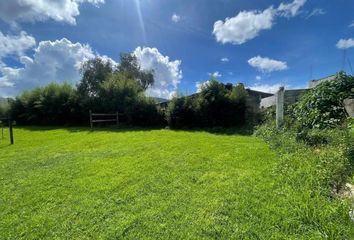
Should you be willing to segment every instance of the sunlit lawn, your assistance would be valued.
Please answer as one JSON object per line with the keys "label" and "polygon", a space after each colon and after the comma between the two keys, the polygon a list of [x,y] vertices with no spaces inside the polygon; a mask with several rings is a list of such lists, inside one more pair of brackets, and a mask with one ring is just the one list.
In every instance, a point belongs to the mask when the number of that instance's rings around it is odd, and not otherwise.
{"label": "sunlit lawn", "polygon": [[287,211],[292,211],[292,206],[281,200],[281,193],[273,192],[275,183],[271,173],[278,161],[276,156],[263,141],[251,136],[213,134],[205,132],[158,130],[103,130],[91,132],[87,129],[68,128],[64,129],[27,128],[15,130],[15,146],[10,146],[7,139],[0,142],[0,239],[195,239],[205,238],[216,239],[321,239],[321,233],[316,224],[304,221],[291,225],[291,220],[283,219]]}

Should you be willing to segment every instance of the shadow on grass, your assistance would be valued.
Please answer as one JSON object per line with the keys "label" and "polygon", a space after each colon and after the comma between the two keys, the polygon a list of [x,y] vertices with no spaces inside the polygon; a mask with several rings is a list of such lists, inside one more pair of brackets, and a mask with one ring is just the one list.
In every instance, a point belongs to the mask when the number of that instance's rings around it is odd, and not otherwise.
{"label": "shadow on grass", "polygon": [[119,133],[137,131],[143,131],[145,132],[159,130],[167,130],[179,132],[206,132],[211,134],[220,135],[237,135],[248,136],[252,135],[254,130],[252,126],[242,127],[225,128],[221,127],[207,128],[189,128],[171,129],[167,127],[160,126],[152,127],[142,127],[127,125],[122,125],[118,126],[98,126],[93,128],[81,126],[16,126],[17,129],[21,129],[29,131],[40,131],[61,130],[65,130],[71,132],[86,132],[90,133],[99,132],[115,132]]}

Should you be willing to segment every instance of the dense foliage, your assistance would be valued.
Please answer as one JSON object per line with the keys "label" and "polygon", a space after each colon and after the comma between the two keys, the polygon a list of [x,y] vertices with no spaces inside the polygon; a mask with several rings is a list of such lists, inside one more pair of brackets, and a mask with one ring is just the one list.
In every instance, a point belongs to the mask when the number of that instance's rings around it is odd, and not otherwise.
{"label": "dense foliage", "polygon": [[7,116],[8,114],[9,107],[8,100],[6,99],[0,99],[0,117],[3,116]]}
{"label": "dense foliage", "polygon": [[16,98],[11,104],[11,115],[21,124],[55,125],[72,124],[87,124],[89,111],[104,113],[114,113],[118,111],[122,116],[122,120],[128,124],[143,125],[163,124],[163,117],[154,100],[144,95],[145,89],[154,83],[152,72],[143,71],[137,63],[136,58],[130,54],[123,54],[121,57],[121,65],[117,68],[110,62],[98,58],[89,60],[82,65],[82,78],[76,88],[66,83],[62,84],[54,83],[25,92]]}
{"label": "dense foliage", "polygon": [[11,115],[18,123],[23,124],[53,125],[58,125],[76,123],[80,122],[80,110],[76,93],[76,89],[67,83],[62,84],[52,83],[44,87],[40,87],[30,91],[26,91],[15,99],[11,104]]}
{"label": "dense foliage", "polygon": [[211,80],[202,86],[200,93],[186,97],[179,97],[172,100],[168,106],[166,115],[169,126],[173,128],[188,127],[213,127],[220,126],[224,127],[239,126],[245,123],[246,101],[247,92],[242,84],[237,85],[233,87],[232,85],[225,85],[215,80]]}
{"label": "dense foliage", "polygon": [[353,95],[354,83],[354,77],[341,72],[336,75],[335,80],[323,82],[315,88],[310,90],[307,94],[304,95],[300,101],[294,107],[293,115],[300,127],[313,128],[321,128],[319,129],[334,127],[343,122],[347,115],[343,104],[343,100]]}
{"label": "dense foliage", "polygon": [[[350,202],[342,201],[335,196],[342,191],[345,184],[354,174],[354,141],[353,120],[348,120],[343,107],[343,100],[351,95],[351,90],[354,86],[353,77],[339,73],[333,81],[324,82],[304,95],[300,102],[286,109],[285,123],[283,128],[276,129],[274,121],[274,117],[267,119],[265,123],[257,129],[256,134],[268,142],[273,149],[279,153],[281,160],[276,170],[277,175],[284,186],[282,194],[296,197],[293,201],[298,204],[294,206],[308,213],[302,220],[315,222],[319,226],[320,236],[332,239],[349,239],[347,235],[340,235],[345,232],[346,227],[352,224],[349,214]],[[342,219],[343,230],[334,229],[330,227],[322,228],[332,219]],[[304,193],[299,197],[295,196],[296,192]],[[328,207],[329,203],[333,207]]]}
{"label": "dense foliage", "polygon": [[161,124],[163,121],[163,117],[161,112],[156,105],[154,99],[145,96],[142,87],[134,80],[128,77],[126,73],[119,73],[119,72],[111,75],[106,81],[101,84],[99,92],[99,108],[104,112],[112,112],[117,111],[123,114],[125,119],[130,123],[137,125],[150,125]]}

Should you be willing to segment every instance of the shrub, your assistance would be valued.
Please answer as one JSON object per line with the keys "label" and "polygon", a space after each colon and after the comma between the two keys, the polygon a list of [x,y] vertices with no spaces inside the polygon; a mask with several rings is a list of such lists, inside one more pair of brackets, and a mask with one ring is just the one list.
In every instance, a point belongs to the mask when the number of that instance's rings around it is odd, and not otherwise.
{"label": "shrub", "polygon": [[131,122],[133,125],[144,126],[153,126],[165,124],[163,112],[161,109],[156,106],[156,102],[153,98],[149,98],[141,95],[138,98],[136,103],[135,103],[131,118]]}
{"label": "shrub", "polygon": [[308,129],[306,135],[299,137],[295,129],[277,129],[274,124],[269,122],[257,128],[256,135],[262,138],[269,143],[272,148],[278,152],[284,161],[280,163],[278,171],[284,171],[284,175],[287,178],[302,176],[308,176],[303,181],[306,186],[301,186],[304,188],[308,187],[311,191],[316,188],[325,193],[330,193],[334,188],[337,192],[352,174],[354,165],[354,144],[354,135],[350,133],[346,127],[339,127],[335,129],[326,130]]}
{"label": "shrub", "polygon": [[343,105],[343,100],[352,95],[352,90],[354,87],[354,77],[347,75],[343,72],[339,72],[336,76],[335,80],[331,81],[326,81],[321,84],[304,95],[294,108],[294,116],[299,124],[299,127],[314,128],[331,128],[336,126],[343,122],[346,119],[347,115]]}
{"label": "shrub", "polygon": [[241,84],[232,87],[232,85],[225,85],[215,80],[211,80],[202,86],[200,93],[187,97],[182,97],[173,99],[168,106],[166,115],[168,123],[170,127],[226,127],[239,126],[245,123],[246,101],[247,92]]}
{"label": "shrub", "polygon": [[166,119],[169,127],[174,128],[193,127],[197,127],[200,122],[200,118],[198,114],[200,112],[199,109],[200,108],[198,100],[195,96],[190,97],[177,97],[171,100],[171,101],[168,105],[166,112]]}
{"label": "shrub", "polygon": [[80,117],[76,95],[76,90],[70,85],[66,83],[62,84],[52,83],[44,87],[40,87],[33,90],[25,92],[14,100],[11,104],[11,114],[16,121],[23,124],[53,125],[69,124],[78,122]]}
{"label": "shrub", "polygon": [[138,125],[148,126],[151,125],[161,124],[163,120],[162,114],[158,109],[154,100],[145,96],[142,88],[137,81],[130,79],[125,73],[114,73],[105,81],[101,84],[99,92],[98,99],[100,102],[99,107],[100,111],[107,112],[117,112],[123,113],[128,123]]}
{"label": "shrub", "polygon": [[7,100],[7,99],[2,100],[1,98],[0,101],[0,117],[3,116],[4,116],[8,115],[9,108],[9,104]]}

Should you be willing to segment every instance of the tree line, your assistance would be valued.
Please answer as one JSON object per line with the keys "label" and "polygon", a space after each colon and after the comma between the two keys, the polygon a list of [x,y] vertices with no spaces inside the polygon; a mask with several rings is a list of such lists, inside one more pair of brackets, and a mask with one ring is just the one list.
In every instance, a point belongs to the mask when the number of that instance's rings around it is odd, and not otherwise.
{"label": "tree line", "polygon": [[82,78],[76,86],[65,83],[53,83],[24,92],[11,101],[8,111],[19,124],[36,125],[86,125],[88,121],[88,111],[107,113],[120,112],[123,116],[123,121],[131,125],[147,126],[158,125],[168,125],[175,128],[190,127],[239,126],[245,122],[246,102],[247,93],[242,84],[234,86],[230,84],[223,84],[213,79],[203,86],[200,93],[190,96],[176,97],[170,101],[167,108],[161,108],[154,98],[145,95],[145,91],[154,84],[154,72],[143,70],[139,64],[136,57],[130,53],[120,54],[120,63],[116,66],[111,63],[100,58],[91,59],[82,64],[80,71]]}

